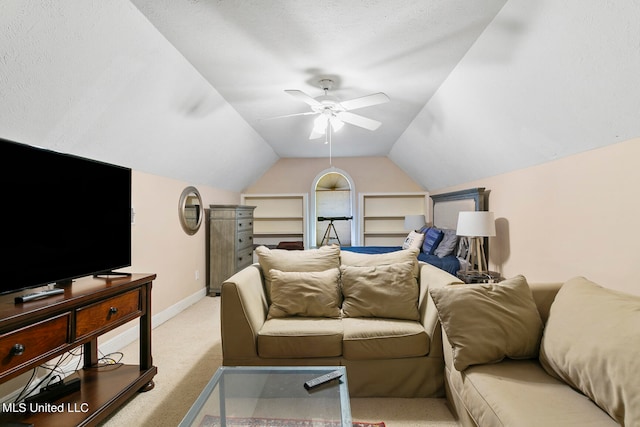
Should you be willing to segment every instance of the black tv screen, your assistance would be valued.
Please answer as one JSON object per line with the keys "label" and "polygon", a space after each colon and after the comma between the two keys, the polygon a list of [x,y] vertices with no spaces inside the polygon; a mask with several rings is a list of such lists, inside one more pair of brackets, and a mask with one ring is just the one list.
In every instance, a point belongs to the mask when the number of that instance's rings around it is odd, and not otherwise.
{"label": "black tv screen", "polygon": [[2,264],[0,276],[0,294],[56,283],[66,283],[76,278],[131,266],[131,169],[0,139],[0,184],[3,188],[0,257]]}

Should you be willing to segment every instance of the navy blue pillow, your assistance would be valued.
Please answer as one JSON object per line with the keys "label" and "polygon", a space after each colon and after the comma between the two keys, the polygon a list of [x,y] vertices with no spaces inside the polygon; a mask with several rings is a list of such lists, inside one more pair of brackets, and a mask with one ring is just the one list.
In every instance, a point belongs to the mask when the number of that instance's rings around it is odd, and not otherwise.
{"label": "navy blue pillow", "polygon": [[435,250],[440,242],[442,241],[444,234],[442,231],[434,227],[430,227],[426,232],[424,242],[422,248],[423,252],[429,255],[433,255]]}

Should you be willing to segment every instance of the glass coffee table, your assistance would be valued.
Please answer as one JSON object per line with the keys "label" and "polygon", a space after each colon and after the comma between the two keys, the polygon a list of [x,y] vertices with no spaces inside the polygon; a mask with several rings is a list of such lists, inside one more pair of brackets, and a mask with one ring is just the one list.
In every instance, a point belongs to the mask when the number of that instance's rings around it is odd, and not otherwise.
{"label": "glass coffee table", "polygon": [[[346,368],[341,366],[326,366],[322,367],[222,367],[218,369],[180,424],[180,427],[192,426],[205,427],[228,427],[245,426],[256,427],[289,426],[320,427],[333,426],[351,427],[352,423],[346,372]],[[304,382],[334,371],[341,371],[342,377],[310,390],[304,388]]]}

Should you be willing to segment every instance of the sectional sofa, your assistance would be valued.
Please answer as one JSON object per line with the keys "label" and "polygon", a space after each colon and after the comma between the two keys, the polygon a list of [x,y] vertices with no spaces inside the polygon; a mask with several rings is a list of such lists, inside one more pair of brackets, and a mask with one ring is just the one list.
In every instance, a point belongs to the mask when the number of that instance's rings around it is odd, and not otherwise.
{"label": "sectional sofa", "polygon": [[640,426],[640,297],[607,289],[580,277],[561,284],[530,284],[520,275],[499,283],[466,285],[447,272],[417,261],[415,251],[405,250],[389,254],[371,255],[341,251],[336,246],[304,251],[285,251],[257,248],[260,262],[239,272],[223,283],[221,308],[223,365],[346,365],[351,396],[438,397],[446,395],[451,408],[463,426],[475,427],[512,426]]}

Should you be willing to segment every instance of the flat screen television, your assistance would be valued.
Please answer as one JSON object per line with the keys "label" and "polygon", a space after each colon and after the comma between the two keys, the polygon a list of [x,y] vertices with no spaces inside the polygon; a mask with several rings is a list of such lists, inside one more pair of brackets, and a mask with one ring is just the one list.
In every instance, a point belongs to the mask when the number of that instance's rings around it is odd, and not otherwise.
{"label": "flat screen television", "polygon": [[2,188],[2,232],[0,236],[0,258],[2,265],[0,275],[0,294],[52,284],[67,284],[75,278],[104,273],[131,265],[131,169],[84,158],[52,151],[6,140],[0,138],[0,184]]}

